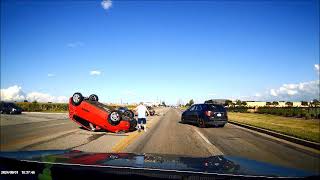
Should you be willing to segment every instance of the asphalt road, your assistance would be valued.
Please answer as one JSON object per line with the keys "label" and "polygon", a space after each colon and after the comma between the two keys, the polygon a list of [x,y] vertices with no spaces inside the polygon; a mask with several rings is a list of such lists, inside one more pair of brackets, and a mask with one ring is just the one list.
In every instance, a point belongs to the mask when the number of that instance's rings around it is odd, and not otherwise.
{"label": "asphalt road", "polygon": [[[262,136],[239,127],[229,124],[222,128],[199,128],[194,125],[180,123],[181,112],[177,109],[166,109],[164,116],[157,116],[147,118],[152,122],[147,132],[143,132],[127,145],[123,152],[146,153],[171,154],[176,154],[182,156],[198,156],[205,157],[217,155],[239,156],[245,158],[267,162],[284,166],[305,169],[319,172],[320,166],[320,158],[319,154],[306,151],[289,144],[279,142],[269,138],[266,136]],[[126,139],[131,134],[117,134],[102,132],[92,132],[82,129],[76,124],[67,118],[67,114],[38,114],[30,113],[19,115],[1,115],[1,151],[13,150],[66,149],[74,149],[93,152],[110,152],[116,144]]]}
{"label": "asphalt road", "polygon": [[[121,134],[117,134],[100,131],[101,132],[93,132],[80,128],[79,125],[69,119],[67,113],[24,113],[20,115],[13,115],[1,114],[0,125],[0,131],[1,137],[0,150],[3,151],[30,150],[41,150],[64,149],[73,149],[90,152],[111,152],[113,147],[122,140],[129,136],[132,133]],[[160,108],[156,109],[157,116],[148,117],[150,120],[159,119],[166,109]]]}
{"label": "asphalt road", "polygon": [[234,125],[228,124],[223,128],[199,128],[194,125],[184,124],[180,123],[181,112],[176,109],[170,109],[165,116],[146,133],[139,137],[139,138],[126,148],[125,152],[144,153],[177,154],[187,156],[212,156],[221,154],[231,156],[236,156],[280,165],[288,167],[299,168],[307,170],[318,171],[319,173],[320,163],[320,158],[319,154],[311,153],[288,144],[278,142],[267,137],[256,134]]}
{"label": "asphalt road", "polygon": [[65,135],[70,132],[74,132],[79,130],[78,125],[77,125],[69,120],[66,114],[22,114],[20,115],[1,115],[1,132],[0,130],[1,138],[1,150],[19,150],[24,148],[29,145],[50,139],[60,135]]}

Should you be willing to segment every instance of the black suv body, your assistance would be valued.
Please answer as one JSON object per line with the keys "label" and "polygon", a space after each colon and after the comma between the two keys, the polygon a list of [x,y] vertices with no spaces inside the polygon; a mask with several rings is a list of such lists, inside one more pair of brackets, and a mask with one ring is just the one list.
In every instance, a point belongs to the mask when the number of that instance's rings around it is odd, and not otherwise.
{"label": "black suv body", "polygon": [[215,104],[209,104],[205,103],[207,104],[195,104],[182,113],[181,120],[182,123],[194,123],[198,124],[199,127],[205,127],[209,125],[218,126],[218,127],[222,127],[228,122],[228,118],[226,109],[223,105]]}
{"label": "black suv body", "polygon": [[22,109],[13,103],[11,102],[0,102],[0,113],[13,114],[21,114],[22,110]]}

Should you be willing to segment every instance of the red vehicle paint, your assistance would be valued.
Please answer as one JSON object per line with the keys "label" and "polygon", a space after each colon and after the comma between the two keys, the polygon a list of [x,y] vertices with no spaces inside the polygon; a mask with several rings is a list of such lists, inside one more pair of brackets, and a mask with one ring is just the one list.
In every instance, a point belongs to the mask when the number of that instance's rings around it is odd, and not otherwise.
{"label": "red vehicle paint", "polygon": [[85,129],[93,131],[101,129],[112,132],[127,132],[135,129],[136,122],[133,118],[129,118],[124,119],[116,110],[112,110],[102,103],[98,102],[98,98],[96,95],[92,95],[88,98],[83,97],[80,93],[75,93],[69,100],[69,118],[74,121],[80,125]]}
{"label": "red vehicle paint", "polygon": [[85,153],[81,152],[71,151],[71,152],[61,155],[61,158],[65,158],[69,160],[68,163],[76,164],[91,165],[99,165],[99,163],[108,162],[106,161],[117,159],[132,159],[136,156],[134,154],[126,153]]}

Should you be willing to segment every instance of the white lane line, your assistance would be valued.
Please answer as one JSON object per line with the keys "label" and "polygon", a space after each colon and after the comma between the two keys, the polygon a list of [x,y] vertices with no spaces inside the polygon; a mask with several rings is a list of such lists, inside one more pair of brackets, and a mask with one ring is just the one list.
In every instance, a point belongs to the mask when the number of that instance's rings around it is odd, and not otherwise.
{"label": "white lane line", "polygon": [[[219,155],[223,155],[222,151],[221,151],[206,138],[197,128],[193,126],[192,129],[195,130],[196,133],[200,136],[202,140],[204,140],[205,143],[207,143],[207,146],[205,146],[207,149],[211,154],[213,156]],[[181,117],[182,112],[178,111],[178,112]]]}
{"label": "white lane line", "polygon": [[200,136],[204,141],[210,145],[214,145],[201,133],[198,129],[195,128],[195,130]]}
{"label": "white lane line", "polygon": [[207,147],[209,151],[212,155],[223,155],[223,153],[214,145],[196,128],[193,128],[197,133],[208,145],[208,147]]}

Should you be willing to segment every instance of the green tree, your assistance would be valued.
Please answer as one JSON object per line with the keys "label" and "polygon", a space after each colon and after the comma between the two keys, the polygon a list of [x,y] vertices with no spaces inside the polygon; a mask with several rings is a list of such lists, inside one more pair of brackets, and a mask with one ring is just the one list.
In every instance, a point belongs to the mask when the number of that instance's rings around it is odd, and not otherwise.
{"label": "green tree", "polygon": [[232,101],[230,100],[226,100],[224,105],[227,106],[231,106],[232,105]]}
{"label": "green tree", "polygon": [[241,105],[246,106],[247,104],[247,102],[243,101],[242,100]]}
{"label": "green tree", "polygon": [[162,105],[166,107],[166,105],[164,101],[162,101]]}
{"label": "green tree", "polygon": [[313,99],[313,101],[309,104],[315,107],[320,106],[320,104],[319,100],[315,99]]}
{"label": "green tree", "polygon": [[194,104],[194,100],[192,98],[189,102],[190,106]]}
{"label": "green tree", "polygon": [[272,105],[276,106],[280,104],[278,103],[280,102],[274,101],[273,100]]}
{"label": "green tree", "polygon": [[190,106],[194,104],[194,100],[192,98],[191,101],[190,99],[188,103],[186,103],[186,106]]}
{"label": "green tree", "polygon": [[272,103],[270,102],[266,102],[267,107],[268,106],[272,105]]}
{"label": "green tree", "polygon": [[241,100],[236,100],[236,105],[241,106],[242,103]]}
{"label": "green tree", "polygon": [[306,101],[301,101],[301,105],[304,106],[308,106],[308,102]]}

